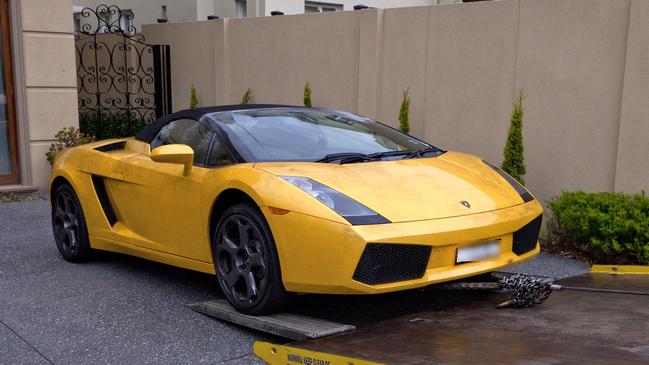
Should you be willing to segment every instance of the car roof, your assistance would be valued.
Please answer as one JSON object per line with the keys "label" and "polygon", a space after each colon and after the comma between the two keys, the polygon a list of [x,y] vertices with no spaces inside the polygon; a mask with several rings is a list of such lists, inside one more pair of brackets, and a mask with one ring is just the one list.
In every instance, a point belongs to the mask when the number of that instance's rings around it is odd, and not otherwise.
{"label": "car roof", "polygon": [[302,106],[297,106],[274,104],[235,104],[231,105],[227,105],[204,107],[182,110],[160,117],[146,127],[135,136],[135,139],[149,143],[153,140],[158,133],[160,129],[173,120],[182,119],[184,118],[198,120],[204,115],[213,113],[238,110],[268,109],[277,108],[305,108]]}

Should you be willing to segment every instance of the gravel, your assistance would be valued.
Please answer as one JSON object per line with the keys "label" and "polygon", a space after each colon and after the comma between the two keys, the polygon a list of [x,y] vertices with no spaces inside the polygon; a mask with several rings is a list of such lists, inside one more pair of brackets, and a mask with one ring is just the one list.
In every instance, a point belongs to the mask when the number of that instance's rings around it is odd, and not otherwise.
{"label": "gravel", "polygon": [[523,273],[532,275],[559,279],[582,274],[589,272],[590,268],[589,264],[584,262],[578,261],[558,255],[546,253],[541,253],[533,259],[529,261],[503,269],[502,272],[515,273]]}

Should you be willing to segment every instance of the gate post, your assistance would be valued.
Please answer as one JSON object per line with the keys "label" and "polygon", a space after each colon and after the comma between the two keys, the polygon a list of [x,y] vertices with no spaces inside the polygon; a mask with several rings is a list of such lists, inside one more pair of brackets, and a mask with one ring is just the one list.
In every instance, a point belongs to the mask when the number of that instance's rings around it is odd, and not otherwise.
{"label": "gate post", "polygon": [[155,114],[157,118],[172,113],[171,75],[170,52],[170,45],[153,45],[154,82]]}

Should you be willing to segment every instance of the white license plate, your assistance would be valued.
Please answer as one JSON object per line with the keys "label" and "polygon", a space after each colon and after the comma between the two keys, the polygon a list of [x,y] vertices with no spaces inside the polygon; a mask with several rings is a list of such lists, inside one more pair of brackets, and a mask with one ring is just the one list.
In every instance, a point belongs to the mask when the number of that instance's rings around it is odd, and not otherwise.
{"label": "white license plate", "polygon": [[500,241],[490,241],[487,242],[470,246],[458,248],[456,258],[456,263],[460,263],[471,262],[482,260],[498,256],[500,253]]}

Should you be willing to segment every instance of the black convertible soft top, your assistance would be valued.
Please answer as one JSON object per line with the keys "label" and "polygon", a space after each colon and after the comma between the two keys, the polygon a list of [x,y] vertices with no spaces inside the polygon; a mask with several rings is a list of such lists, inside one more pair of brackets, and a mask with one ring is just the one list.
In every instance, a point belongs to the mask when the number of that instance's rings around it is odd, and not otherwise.
{"label": "black convertible soft top", "polygon": [[188,118],[189,119],[199,120],[203,115],[218,112],[237,110],[262,109],[265,108],[282,108],[286,107],[295,108],[304,108],[295,106],[274,104],[237,104],[233,105],[227,105],[207,107],[203,107],[183,110],[163,116],[159,118],[147,126],[135,136],[135,139],[148,143],[152,141],[158,133],[160,129],[173,120]]}

